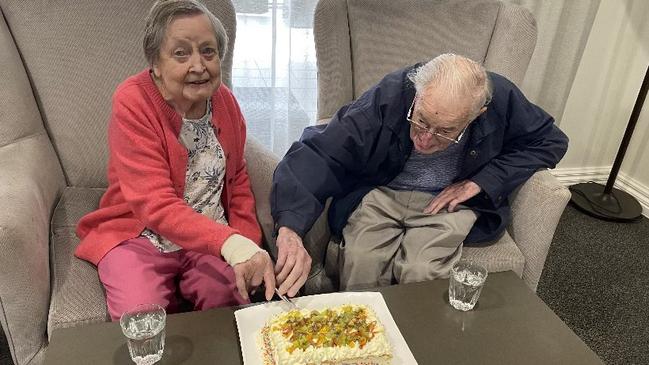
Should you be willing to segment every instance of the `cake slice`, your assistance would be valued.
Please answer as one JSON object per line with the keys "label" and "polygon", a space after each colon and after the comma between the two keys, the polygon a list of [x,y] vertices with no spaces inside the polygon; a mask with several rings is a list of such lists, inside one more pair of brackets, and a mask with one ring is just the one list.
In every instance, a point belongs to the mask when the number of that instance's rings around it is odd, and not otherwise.
{"label": "cake slice", "polygon": [[386,365],[391,363],[392,352],[383,327],[372,310],[368,306],[349,304],[321,310],[294,310],[276,315],[269,320],[261,330],[258,339],[265,365],[311,364],[342,365]]}

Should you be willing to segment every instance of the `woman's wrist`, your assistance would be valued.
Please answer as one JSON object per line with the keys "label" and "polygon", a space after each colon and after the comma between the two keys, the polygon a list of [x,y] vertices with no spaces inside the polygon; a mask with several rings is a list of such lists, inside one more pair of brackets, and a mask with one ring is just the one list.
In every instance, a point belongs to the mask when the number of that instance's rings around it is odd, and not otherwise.
{"label": "woman's wrist", "polygon": [[221,254],[225,260],[230,266],[234,266],[240,263],[248,260],[258,252],[265,251],[251,240],[239,234],[233,234],[225,241],[221,249]]}

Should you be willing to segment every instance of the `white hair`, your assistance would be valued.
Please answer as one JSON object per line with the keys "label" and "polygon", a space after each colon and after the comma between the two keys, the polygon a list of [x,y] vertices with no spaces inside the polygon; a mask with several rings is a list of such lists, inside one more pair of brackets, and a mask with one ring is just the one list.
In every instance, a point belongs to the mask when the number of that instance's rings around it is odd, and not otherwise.
{"label": "white hair", "polygon": [[158,0],[152,6],[145,20],[145,28],[143,40],[143,46],[145,57],[151,67],[159,60],[160,52],[167,28],[173,20],[181,16],[206,14],[212,25],[217,44],[219,58],[222,62],[227,52],[228,44],[228,36],[220,20],[212,13],[203,4],[196,0]]}
{"label": "white hair", "polygon": [[491,102],[492,92],[492,86],[485,69],[482,65],[468,58],[450,53],[446,53],[438,56],[420,67],[412,71],[408,76],[414,84],[417,94],[421,94],[431,87],[442,91],[453,101],[464,104],[466,100],[472,100],[468,111],[473,118],[477,117],[481,108]]}

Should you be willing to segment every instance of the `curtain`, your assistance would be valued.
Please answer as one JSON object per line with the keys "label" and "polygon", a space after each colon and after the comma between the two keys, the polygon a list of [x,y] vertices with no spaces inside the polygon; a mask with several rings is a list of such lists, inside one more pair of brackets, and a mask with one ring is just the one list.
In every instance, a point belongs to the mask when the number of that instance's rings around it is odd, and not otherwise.
{"label": "curtain", "polygon": [[503,0],[526,7],[536,18],[538,31],[537,44],[521,88],[529,99],[540,106],[554,117],[559,125],[561,120],[569,93],[600,2],[599,0]]}

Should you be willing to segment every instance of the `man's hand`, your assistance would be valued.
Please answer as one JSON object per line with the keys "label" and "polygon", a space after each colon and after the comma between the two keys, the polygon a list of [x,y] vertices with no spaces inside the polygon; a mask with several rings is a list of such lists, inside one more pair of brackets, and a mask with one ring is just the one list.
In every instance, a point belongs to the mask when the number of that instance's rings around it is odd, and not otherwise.
{"label": "man's hand", "polygon": [[424,213],[432,214],[436,214],[441,210],[446,207],[449,212],[454,212],[457,205],[477,195],[481,190],[480,186],[469,180],[463,180],[447,187],[431,201],[429,205],[424,209]]}
{"label": "man's hand", "polygon": [[266,300],[271,300],[274,294],[275,284],[275,279],[273,271],[273,265],[269,255],[266,251],[261,251],[256,253],[249,259],[234,266],[236,284],[240,295],[247,300],[249,299],[248,293],[253,292],[263,281],[265,286],[265,296]]}
{"label": "man's hand", "polygon": [[303,286],[306,281],[311,268],[311,264],[312,260],[302,243],[302,239],[292,230],[286,227],[281,227],[278,232],[276,243],[278,250],[278,257],[275,268],[277,283],[280,284],[279,291],[282,295],[286,293],[291,297],[295,296],[300,288]]}

